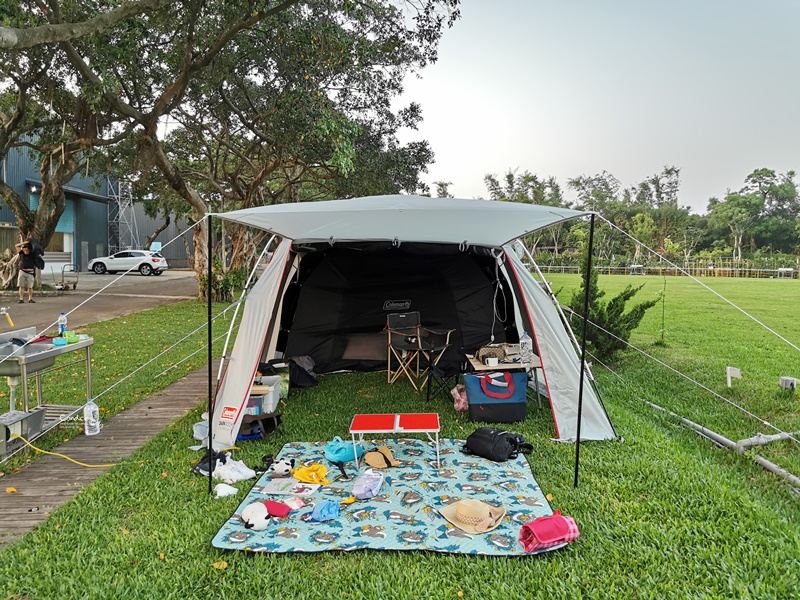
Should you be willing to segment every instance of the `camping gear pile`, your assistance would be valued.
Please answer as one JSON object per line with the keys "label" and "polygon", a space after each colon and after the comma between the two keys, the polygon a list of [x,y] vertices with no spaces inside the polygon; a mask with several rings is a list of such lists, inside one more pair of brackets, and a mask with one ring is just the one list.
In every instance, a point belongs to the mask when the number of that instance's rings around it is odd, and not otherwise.
{"label": "camping gear pile", "polygon": [[[426,442],[418,439],[395,439],[379,441],[364,454],[364,467],[355,473],[353,460],[344,464],[353,476],[347,480],[327,472],[322,475],[329,483],[308,483],[266,472],[259,479],[231,517],[215,535],[211,544],[216,548],[254,552],[312,552],[355,549],[414,550],[511,556],[551,550],[562,546],[567,542],[553,543],[562,529],[558,523],[543,527],[531,525],[523,543],[520,537],[526,524],[536,524],[538,518],[552,515],[552,509],[522,455],[499,462],[461,452],[464,440],[440,439],[442,466],[437,468],[429,458],[431,451]],[[277,461],[290,460],[314,470],[324,462],[325,443],[297,443],[286,444],[277,456]],[[524,543],[532,547],[533,551],[526,550]]]}

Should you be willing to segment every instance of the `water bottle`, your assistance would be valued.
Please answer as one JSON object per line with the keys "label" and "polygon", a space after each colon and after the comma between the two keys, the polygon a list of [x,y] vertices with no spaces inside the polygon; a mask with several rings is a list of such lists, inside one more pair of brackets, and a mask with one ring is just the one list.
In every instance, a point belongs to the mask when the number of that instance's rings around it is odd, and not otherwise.
{"label": "water bottle", "polygon": [[61,312],[58,321],[58,334],[63,337],[65,332],[67,329],[67,317],[65,312]]}
{"label": "water bottle", "polygon": [[98,434],[100,430],[100,423],[99,408],[91,398],[84,407],[84,413],[85,435],[90,436]]}
{"label": "water bottle", "polygon": [[523,334],[520,338],[520,357],[523,363],[527,364],[533,362],[534,357],[533,346],[533,342],[531,337],[526,333],[528,332],[523,332]]}

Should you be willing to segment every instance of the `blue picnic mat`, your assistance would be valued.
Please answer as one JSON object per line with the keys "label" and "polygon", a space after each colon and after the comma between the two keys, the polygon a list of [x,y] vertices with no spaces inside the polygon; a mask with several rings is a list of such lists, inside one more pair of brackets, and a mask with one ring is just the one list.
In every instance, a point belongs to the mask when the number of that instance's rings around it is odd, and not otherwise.
{"label": "blue picnic mat", "polygon": [[[521,455],[516,459],[501,463],[461,453],[462,440],[440,439],[441,468],[436,468],[435,449],[426,439],[388,439],[365,443],[367,451],[378,445],[387,445],[401,465],[383,470],[386,479],[377,497],[342,506],[337,520],[322,522],[308,521],[314,505],[324,501],[339,502],[350,495],[357,475],[353,461],[345,465],[350,481],[333,481],[303,499],[309,506],[291,511],[285,519],[273,518],[264,531],[246,530],[240,519],[241,511],[254,501],[286,500],[289,496],[263,494],[263,488],[272,480],[269,473],[262,475],[232,516],[213,538],[212,545],[218,549],[281,553],[363,549],[396,550],[417,550],[502,556],[527,554],[518,540],[521,526],[537,517],[553,514],[550,506],[534,477],[527,460]],[[439,514],[438,509],[460,499],[478,499],[507,510],[502,522],[494,531],[483,534],[469,534],[456,527]],[[297,464],[319,462],[327,466],[329,479],[339,474],[339,470],[324,459],[322,452],[324,443],[287,443],[276,458],[294,458]],[[370,467],[361,461],[359,473]]]}

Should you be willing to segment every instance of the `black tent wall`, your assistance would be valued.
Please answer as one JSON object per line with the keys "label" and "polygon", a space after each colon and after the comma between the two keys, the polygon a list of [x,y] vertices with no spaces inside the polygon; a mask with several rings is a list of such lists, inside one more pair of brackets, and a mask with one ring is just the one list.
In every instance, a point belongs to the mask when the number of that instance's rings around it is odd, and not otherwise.
{"label": "black tent wall", "polygon": [[[384,330],[387,314],[395,312],[420,311],[423,326],[454,330],[450,347],[443,357],[442,364],[451,367],[462,361],[464,352],[471,352],[490,342],[493,330],[495,342],[516,341],[512,293],[504,278],[498,288],[495,282],[495,261],[486,249],[459,250],[457,246],[428,244],[403,244],[400,248],[385,244],[339,244],[297,248],[300,260],[297,276],[287,290],[283,300],[281,334],[277,347],[288,356],[310,355],[320,373],[342,370],[377,370],[386,368],[386,340]],[[347,348],[357,338],[370,339],[375,351],[373,355],[353,357]]]}

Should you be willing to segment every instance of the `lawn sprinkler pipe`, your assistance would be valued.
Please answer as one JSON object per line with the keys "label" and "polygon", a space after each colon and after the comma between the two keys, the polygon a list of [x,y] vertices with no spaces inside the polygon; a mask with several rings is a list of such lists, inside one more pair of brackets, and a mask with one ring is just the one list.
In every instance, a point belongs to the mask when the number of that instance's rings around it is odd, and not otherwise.
{"label": "lawn sprinkler pipe", "polygon": [[[744,453],[746,449],[735,442],[707,428],[647,400],[640,399],[645,403],[654,408],[664,412],[679,420],[697,432],[720,446],[725,447],[740,454]],[[754,461],[767,470],[787,480],[796,493],[800,492],[800,478],[791,473],[778,465],[759,455],[753,455]]]}
{"label": "lawn sprinkler pipe", "polygon": [[741,452],[748,448],[755,446],[767,445],[772,442],[790,439],[794,437],[800,437],[800,432],[788,433],[783,432],[772,435],[766,435],[759,433],[750,438],[744,439],[736,443],[738,449]]}

